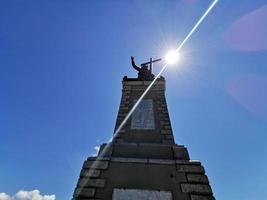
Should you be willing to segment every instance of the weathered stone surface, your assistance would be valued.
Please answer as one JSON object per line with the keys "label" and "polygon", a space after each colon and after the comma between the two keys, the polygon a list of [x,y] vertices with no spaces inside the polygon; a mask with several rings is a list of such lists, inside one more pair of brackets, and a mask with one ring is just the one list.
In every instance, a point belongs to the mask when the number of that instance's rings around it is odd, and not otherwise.
{"label": "weathered stone surface", "polygon": [[190,159],[189,156],[187,149],[184,147],[173,147],[173,151],[174,155],[175,158],[181,160],[188,160]]}
{"label": "weathered stone surface", "polygon": [[168,191],[163,191],[147,190],[129,189],[114,189],[113,196],[112,200],[136,200],[140,199],[159,200],[172,200],[172,193]]}
{"label": "weathered stone surface", "polygon": [[167,139],[173,139],[173,135],[169,134],[167,134],[163,136]]}
{"label": "weathered stone surface", "polygon": [[113,144],[113,148],[112,157],[119,157],[128,158],[126,157],[133,158],[140,158],[144,159],[148,158],[155,159],[169,159],[169,160],[173,159],[173,155],[171,147],[171,145],[164,144],[160,144],[158,145],[154,143],[125,143],[121,142],[123,143],[115,143]]}
{"label": "weathered stone surface", "polygon": [[[120,132],[113,138],[112,145],[108,148],[105,144],[101,146],[99,153],[102,156],[88,158],[82,169],[73,200],[103,199],[108,200],[112,199],[115,189],[117,189],[118,199],[124,199],[128,198],[137,199],[142,195],[147,199],[146,193],[152,199],[157,199],[159,195],[165,191],[170,195],[170,199],[189,200],[213,200],[212,193],[204,169],[199,161],[190,161],[187,150],[183,145],[175,145],[165,97],[165,81],[156,81],[155,84],[144,97],[145,101],[149,100],[150,109],[143,109],[144,115],[137,116],[134,123],[138,120],[142,122],[142,126],[132,126],[133,114],[125,124]],[[121,101],[115,127],[116,130],[136,101],[151,82],[134,80],[125,78],[123,82],[124,87],[122,91]],[[154,118],[148,117],[141,117],[146,115],[150,110]],[[154,126],[144,126],[146,124],[151,124],[153,120]],[[109,149],[106,153],[103,153],[103,149]],[[160,199],[168,199],[168,197],[164,196]]]}
{"label": "weathered stone surface", "polygon": [[118,117],[125,117],[127,115],[125,113],[119,112]]}
{"label": "weathered stone surface", "polygon": [[159,117],[168,117],[169,119],[169,117],[168,113],[159,113]]}
{"label": "weathered stone surface", "polygon": [[196,160],[176,160],[176,162],[175,160],[176,164],[183,165],[201,165],[200,161]]}
{"label": "weathered stone surface", "polygon": [[212,196],[197,195],[191,195],[191,200],[214,200],[216,199]]}
{"label": "weathered stone surface", "polygon": [[171,123],[168,121],[160,121],[160,124],[163,125],[169,125]]}
{"label": "weathered stone surface", "polygon": [[170,130],[161,130],[161,134],[172,134],[172,131]]}
{"label": "weathered stone surface", "polygon": [[117,139],[113,142],[122,143],[123,141],[124,140],[118,137],[115,138]]}
{"label": "weathered stone surface", "polygon": [[119,121],[121,121],[125,118],[123,117],[117,117],[118,122]]}
{"label": "weathered stone surface", "polygon": [[101,172],[100,170],[94,169],[82,169],[81,174],[80,172],[80,177],[99,177]]}
{"label": "weathered stone surface", "polygon": [[168,139],[164,138],[162,141],[163,144],[173,144],[174,140],[173,142],[173,139]]}
{"label": "weathered stone surface", "polygon": [[93,169],[107,169],[108,167],[109,162],[107,161],[85,161],[83,165],[83,168],[86,169],[92,168]]}
{"label": "weathered stone surface", "polygon": [[93,188],[76,188],[74,193],[74,197],[88,197],[86,198],[90,197],[94,197],[95,193],[96,190]]}
{"label": "weathered stone surface", "polygon": [[188,161],[192,164],[201,165],[201,162],[198,160],[190,160]]}
{"label": "weathered stone surface", "polygon": [[84,178],[80,178],[78,182],[78,186],[81,187],[104,187],[105,185],[105,179],[96,179]]}
{"label": "weathered stone surface", "polygon": [[[101,157],[96,157],[92,156],[94,157],[89,157],[88,156],[87,161],[109,161],[110,159],[111,158]],[[107,144],[103,144],[100,146],[105,145]]]}
{"label": "weathered stone surface", "polygon": [[194,165],[178,165],[176,166],[177,168],[177,172],[182,172],[191,173],[195,173],[204,174],[205,172],[204,168],[202,166]]}
{"label": "weathered stone surface", "polygon": [[[155,125],[153,99],[143,99],[136,108],[131,117],[131,129],[140,130],[144,130],[155,129]],[[136,103],[136,100],[133,102]]]}
{"label": "weathered stone surface", "polygon": [[120,109],[124,110],[128,110],[130,108],[125,106],[120,106]]}
{"label": "weathered stone surface", "polygon": [[165,164],[170,165],[171,164],[175,164],[175,161],[173,160],[157,159],[148,159],[148,163],[155,164]]}
{"label": "weathered stone surface", "polygon": [[124,85],[123,88],[125,90],[131,90],[131,86]]}
{"label": "weathered stone surface", "polygon": [[169,121],[170,119],[168,115],[166,113],[165,116],[160,116],[161,121],[162,120]]}
{"label": "weathered stone surface", "polygon": [[195,194],[212,194],[212,191],[210,186],[208,185],[201,184],[197,184],[183,183],[182,185],[181,183],[182,192],[186,193]]}
{"label": "weathered stone surface", "polygon": [[187,174],[187,178],[189,182],[200,183],[204,183],[208,184],[209,183],[208,179],[206,175],[196,174]]}
{"label": "weathered stone surface", "polygon": [[[107,143],[104,144],[103,143],[100,147],[98,154],[99,156],[101,153],[101,158],[98,157],[99,160],[102,160],[102,158],[109,158],[112,154],[112,145],[111,143],[105,144]],[[120,134],[119,133],[116,137],[116,139],[120,138]]]}
{"label": "weathered stone surface", "polygon": [[118,158],[114,157],[110,160],[113,162],[123,162],[138,163],[148,163],[148,160],[147,159],[137,158],[126,158],[116,157]]}
{"label": "weathered stone surface", "polygon": [[171,130],[171,126],[168,125],[163,127],[167,130]]}

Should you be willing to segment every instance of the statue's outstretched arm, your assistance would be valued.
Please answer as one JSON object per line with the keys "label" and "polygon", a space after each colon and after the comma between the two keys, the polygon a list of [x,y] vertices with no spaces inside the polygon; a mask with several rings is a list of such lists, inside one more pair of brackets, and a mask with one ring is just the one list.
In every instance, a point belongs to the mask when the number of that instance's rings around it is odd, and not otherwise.
{"label": "statue's outstretched arm", "polygon": [[134,61],[134,57],[132,55],[131,59],[131,63],[134,69],[138,71],[140,71],[140,68],[136,65]]}

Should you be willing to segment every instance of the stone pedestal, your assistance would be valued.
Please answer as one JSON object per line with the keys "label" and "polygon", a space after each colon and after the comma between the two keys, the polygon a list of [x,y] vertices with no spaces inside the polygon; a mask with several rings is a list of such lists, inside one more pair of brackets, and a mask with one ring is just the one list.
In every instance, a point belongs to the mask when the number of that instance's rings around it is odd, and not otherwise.
{"label": "stone pedestal", "polygon": [[[175,144],[165,98],[165,80],[162,78],[157,80],[140,105],[119,133],[112,143],[102,145],[99,154],[103,153],[101,157],[90,157],[84,162],[76,188],[73,197],[74,200],[99,199],[112,200],[127,199],[131,200],[138,199],[153,199],[166,200],[170,199],[179,200],[214,200],[213,194],[203,167],[199,161],[191,161],[187,149],[182,145]],[[125,78],[123,81],[122,97],[115,128],[116,130],[136,101],[141,95],[151,82],[147,81],[139,81],[135,79],[129,79]]]}

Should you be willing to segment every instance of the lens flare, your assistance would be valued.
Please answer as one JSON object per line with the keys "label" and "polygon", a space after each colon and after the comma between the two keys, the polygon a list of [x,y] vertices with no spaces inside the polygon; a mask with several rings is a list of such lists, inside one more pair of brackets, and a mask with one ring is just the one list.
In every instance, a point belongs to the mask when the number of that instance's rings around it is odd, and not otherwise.
{"label": "lens flare", "polygon": [[118,135],[122,128],[130,117],[131,115],[140,103],[141,101],[148,92],[155,82],[160,76],[169,64],[177,62],[179,59],[179,53],[178,53],[183,46],[195,31],[208,14],[219,0],[214,0],[213,2],[202,16],[195,25],[189,33],[178,47],[174,52],[172,50],[171,52],[167,54],[166,59],[167,60],[166,64],[165,64],[157,75],[140,97],[121,123],[115,132],[109,143],[107,143],[105,147],[99,153],[95,160],[92,164],[91,168],[93,172],[97,165],[99,160],[105,160],[104,156],[106,153],[111,147],[114,140]]}

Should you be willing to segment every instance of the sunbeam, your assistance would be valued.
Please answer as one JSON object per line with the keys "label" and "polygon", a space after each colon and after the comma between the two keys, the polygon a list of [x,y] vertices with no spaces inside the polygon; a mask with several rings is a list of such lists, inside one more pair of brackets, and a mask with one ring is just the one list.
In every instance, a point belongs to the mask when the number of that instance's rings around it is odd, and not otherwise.
{"label": "sunbeam", "polygon": [[[126,116],[113,135],[111,139],[107,144],[101,151],[96,159],[92,164],[92,169],[93,171],[97,164],[97,162],[96,161],[101,160],[103,160],[103,156],[112,144],[114,140],[114,138],[116,138],[121,130],[132,114],[138,106],[142,100],[154,84],[156,81],[161,75],[169,64],[171,64],[169,59],[160,71],[142,94],[134,105]],[[213,2],[208,8],[198,21],[187,35],[180,45],[179,45],[175,51],[178,53],[180,50],[199,26],[210,12],[214,6],[218,3],[219,0],[214,0]]]}

